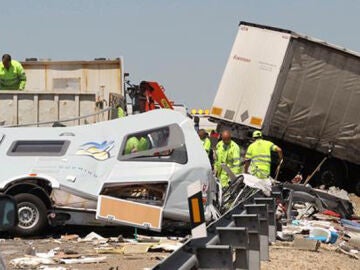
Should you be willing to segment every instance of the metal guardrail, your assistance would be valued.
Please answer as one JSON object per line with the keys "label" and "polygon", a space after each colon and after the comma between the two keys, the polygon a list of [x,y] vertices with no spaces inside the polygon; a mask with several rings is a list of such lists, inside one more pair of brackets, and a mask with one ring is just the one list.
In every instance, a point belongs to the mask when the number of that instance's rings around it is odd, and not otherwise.
{"label": "metal guardrail", "polygon": [[168,257],[153,268],[154,270],[173,269],[189,270],[192,269],[245,269],[260,270],[260,261],[265,261],[269,259],[269,241],[275,241],[276,233],[275,206],[275,198],[263,197],[262,193],[258,192],[246,200],[238,204],[212,223],[207,226],[207,237],[196,239],[189,239],[177,250]]}

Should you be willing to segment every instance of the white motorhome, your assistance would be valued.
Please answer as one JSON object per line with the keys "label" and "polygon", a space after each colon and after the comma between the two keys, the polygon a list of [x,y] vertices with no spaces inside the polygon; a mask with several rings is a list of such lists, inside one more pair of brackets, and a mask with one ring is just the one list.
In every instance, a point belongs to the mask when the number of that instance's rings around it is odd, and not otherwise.
{"label": "white motorhome", "polygon": [[[209,160],[194,129],[192,121],[177,112],[164,109],[88,125],[61,127],[0,127],[0,158],[1,162],[0,179],[0,191],[14,196],[17,201],[19,210],[19,224],[16,231],[23,235],[32,235],[41,231],[49,222],[53,224],[66,224],[89,225],[120,224],[161,231],[166,221],[189,222],[186,189],[188,185],[200,180],[203,188],[203,193],[207,198],[207,204],[211,203],[215,185]],[[146,146],[137,151],[130,151],[129,140],[144,141]]]}

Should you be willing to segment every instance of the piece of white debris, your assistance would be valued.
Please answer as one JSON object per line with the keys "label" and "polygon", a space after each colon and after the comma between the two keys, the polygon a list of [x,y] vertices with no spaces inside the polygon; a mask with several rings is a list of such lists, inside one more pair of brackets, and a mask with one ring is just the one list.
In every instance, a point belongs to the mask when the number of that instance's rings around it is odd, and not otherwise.
{"label": "piece of white debris", "polygon": [[103,257],[88,257],[72,259],[61,259],[60,261],[61,263],[70,264],[84,264],[95,263],[99,263],[105,261],[107,257],[105,256],[101,256]]}
{"label": "piece of white debris", "polygon": [[53,260],[48,258],[30,257],[19,257],[21,258],[16,258],[11,260],[9,264],[17,268],[36,267],[40,265],[52,265],[57,263]]}

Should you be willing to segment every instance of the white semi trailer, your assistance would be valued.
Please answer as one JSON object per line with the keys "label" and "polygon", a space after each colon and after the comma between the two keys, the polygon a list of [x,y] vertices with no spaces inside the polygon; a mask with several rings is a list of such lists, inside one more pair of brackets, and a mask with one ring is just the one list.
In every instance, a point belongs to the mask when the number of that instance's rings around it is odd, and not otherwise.
{"label": "white semi trailer", "polygon": [[324,157],[331,151],[330,158],[321,166],[319,171],[311,181],[318,181],[329,185],[333,184],[351,187],[360,195],[360,116],[359,112],[360,100],[360,55],[356,53],[292,31],[245,22],[241,22],[211,110],[211,119],[219,124],[220,129],[231,128],[238,140],[248,143],[251,132],[255,129],[261,129],[264,135],[283,147],[285,151],[285,169],[294,174],[303,167],[304,176],[310,175]]}

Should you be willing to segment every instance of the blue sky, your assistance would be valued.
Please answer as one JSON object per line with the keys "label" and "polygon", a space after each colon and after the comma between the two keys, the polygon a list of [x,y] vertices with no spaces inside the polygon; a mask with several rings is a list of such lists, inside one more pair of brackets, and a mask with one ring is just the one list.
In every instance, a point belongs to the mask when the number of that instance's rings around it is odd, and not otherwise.
{"label": "blue sky", "polygon": [[132,82],[137,83],[143,80],[157,81],[165,87],[167,95],[178,103],[184,103],[190,108],[209,108],[214,98],[240,21],[246,21],[288,29],[324,40],[328,42],[360,52],[360,37],[358,29],[360,25],[360,1],[354,0],[333,1],[329,0],[307,1],[281,0],[251,0],[247,1],[237,0],[179,1],[151,0],[102,0],[63,0],[59,1],[43,0],[1,1],[0,17],[2,22],[1,32],[0,54],[10,53],[14,59],[23,60],[28,57],[49,58],[56,60],[90,60],[97,57],[115,58],[122,56],[125,62],[125,70],[130,73]]}

